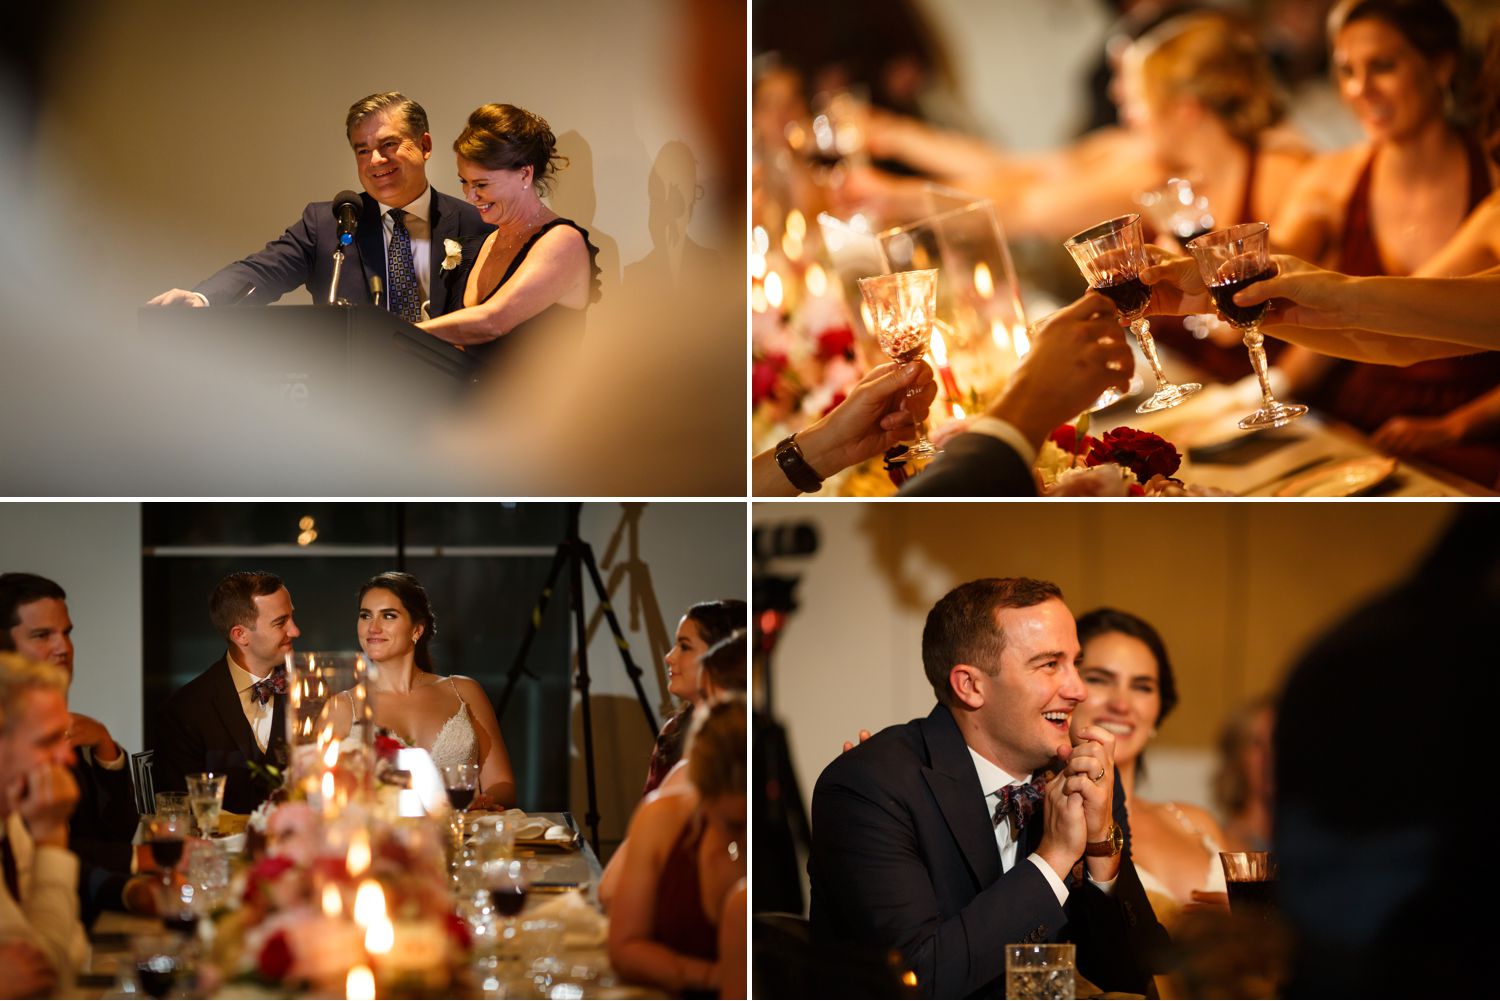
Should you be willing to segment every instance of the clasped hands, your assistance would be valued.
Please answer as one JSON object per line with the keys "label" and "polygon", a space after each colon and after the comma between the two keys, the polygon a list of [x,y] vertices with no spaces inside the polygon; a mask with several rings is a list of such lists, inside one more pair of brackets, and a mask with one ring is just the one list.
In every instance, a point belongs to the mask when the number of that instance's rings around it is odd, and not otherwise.
{"label": "clasped hands", "polygon": [[[1108,841],[1113,825],[1114,760],[1115,736],[1097,725],[1080,729],[1072,745],[1060,744],[1056,755],[1063,762],[1061,771],[1048,782],[1044,795],[1044,834],[1036,852],[1062,878],[1066,878],[1085,851],[1087,843]],[[1118,873],[1120,858],[1116,855],[1108,857],[1089,857],[1086,861],[1089,874],[1095,881],[1104,882],[1114,879]]]}

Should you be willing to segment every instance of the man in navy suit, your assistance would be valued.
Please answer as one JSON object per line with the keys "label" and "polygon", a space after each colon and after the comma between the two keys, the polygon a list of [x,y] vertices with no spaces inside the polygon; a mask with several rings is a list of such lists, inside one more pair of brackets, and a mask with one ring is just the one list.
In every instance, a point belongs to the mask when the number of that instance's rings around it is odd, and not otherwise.
{"label": "man in navy suit", "polygon": [[285,738],[286,688],[284,662],[300,632],[294,621],[292,600],[280,577],[263,571],[231,573],[218,584],[210,602],[210,617],[227,644],[226,654],[169,698],[164,710],[153,765],[155,791],[186,791],[186,775],[205,771],[227,774],[223,808],[234,813],[251,813],[271,791],[255,781],[249,765],[284,764],[276,758]]}
{"label": "man in navy suit", "polygon": [[[380,279],[380,305],[403,315],[403,285],[414,281],[415,289],[405,298],[412,306],[404,315],[413,322],[460,306],[462,290],[449,287],[445,240],[457,241],[491,231],[470,204],[429,187],[424,168],[433,148],[425,109],[399,92],[374,94],[355,103],[347,113],[346,130],[364,191],[355,243],[346,250],[337,296],[351,303],[372,303],[372,279]],[[222,269],[190,290],[172,289],[150,300],[151,305],[224,306],[233,302],[268,304],[303,285],[317,304],[327,301],[338,234],[331,201],[308,203],[300,220],[260,251]]]}
{"label": "man in navy suit", "polygon": [[1060,941],[1077,942],[1079,972],[1102,990],[1154,996],[1150,961],[1166,940],[1129,859],[1123,792],[1115,775],[1112,733],[1088,726],[1071,743],[1068,718],[1087,693],[1075,667],[1081,653],[1073,617],[1055,584],[1022,578],[973,580],[949,593],[930,611],[923,634],[923,662],[939,703],[926,718],[888,728],[831,763],[819,778],[812,800],[812,930],[819,942],[896,953],[924,997],[1004,997],[1004,946],[1010,943]]}

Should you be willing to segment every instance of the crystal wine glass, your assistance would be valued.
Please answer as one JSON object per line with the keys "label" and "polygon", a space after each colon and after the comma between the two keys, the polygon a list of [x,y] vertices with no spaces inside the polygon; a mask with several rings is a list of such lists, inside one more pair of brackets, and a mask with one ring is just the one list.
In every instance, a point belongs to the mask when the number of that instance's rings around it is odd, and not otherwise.
{"label": "crystal wine glass", "polygon": [[[858,282],[879,346],[886,355],[902,365],[920,358],[927,352],[936,309],[936,268],[861,278]],[[927,438],[922,423],[918,420],[916,440],[908,452],[911,457],[931,458],[941,452]],[[918,394],[918,390],[912,389],[906,392],[907,398]]]}
{"label": "crystal wine glass", "polygon": [[1169,178],[1162,186],[1140,194],[1137,199],[1152,226],[1158,233],[1172,235],[1181,245],[1214,229],[1214,220],[1207,198],[1195,190],[1189,178]]}
{"label": "crystal wine glass", "polygon": [[1309,408],[1300,404],[1282,404],[1275,399],[1270,386],[1262,333],[1258,327],[1267,305],[1239,306],[1232,298],[1237,292],[1253,283],[1273,276],[1275,272],[1269,257],[1268,223],[1259,222],[1237,225],[1199,237],[1187,245],[1222,317],[1241,332],[1262,392],[1262,408],[1237,422],[1240,428],[1250,430],[1284,426],[1306,414]]}
{"label": "crystal wine glass", "polygon": [[1199,383],[1173,384],[1165,377],[1145,315],[1151,292],[1138,276],[1147,266],[1140,216],[1133,213],[1107,221],[1077,234],[1067,240],[1065,246],[1091,287],[1113,301],[1120,316],[1127,321],[1153,371],[1156,382],[1156,392],[1136,407],[1136,413],[1148,413],[1176,406],[1203,388]]}

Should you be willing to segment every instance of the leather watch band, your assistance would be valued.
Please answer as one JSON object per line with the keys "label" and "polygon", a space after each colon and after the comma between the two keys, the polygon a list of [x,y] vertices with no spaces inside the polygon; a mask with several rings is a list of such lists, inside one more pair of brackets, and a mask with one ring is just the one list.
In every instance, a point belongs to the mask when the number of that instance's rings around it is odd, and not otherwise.
{"label": "leather watch band", "polygon": [[777,444],[775,451],[775,459],[789,481],[800,491],[806,493],[816,492],[821,488],[823,480],[804,458],[794,432]]}

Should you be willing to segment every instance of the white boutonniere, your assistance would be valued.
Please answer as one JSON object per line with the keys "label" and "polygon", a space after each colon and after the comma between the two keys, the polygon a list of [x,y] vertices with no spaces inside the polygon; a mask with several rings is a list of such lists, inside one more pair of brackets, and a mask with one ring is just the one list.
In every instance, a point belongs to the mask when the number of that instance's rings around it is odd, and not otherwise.
{"label": "white boutonniere", "polygon": [[462,262],[462,246],[458,241],[446,238],[443,242],[445,254],[441,267],[442,271],[449,271],[455,268]]}

